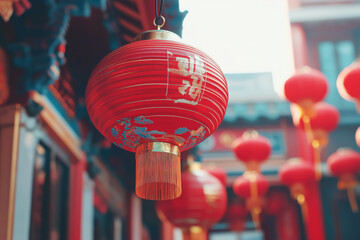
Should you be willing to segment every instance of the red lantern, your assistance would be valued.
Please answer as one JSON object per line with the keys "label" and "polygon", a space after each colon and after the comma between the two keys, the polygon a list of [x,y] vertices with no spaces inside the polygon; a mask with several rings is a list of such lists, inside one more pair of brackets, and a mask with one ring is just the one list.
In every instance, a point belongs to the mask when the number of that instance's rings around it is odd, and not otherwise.
{"label": "red lantern", "polygon": [[262,197],[265,195],[269,188],[269,184],[265,177],[259,173],[255,171],[246,171],[244,174],[236,179],[233,185],[233,190],[236,195],[242,198],[246,198],[246,207],[251,213],[253,220],[258,227],[260,227],[260,222],[259,215],[262,210],[263,201]]}
{"label": "red lantern", "polygon": [[360,111],[360,62],[358,61],[345,68],[339,75],[337,81],[337,88],[339,92],[340,95],[345,99],[349,101],[354,101],[357,105],[357,109],[359,113]]}
{"label": "red lantern", "polygon": [[[299,194],[304,195],[304,190],[307,185],[316,182],[314,168],[308,163],[301,160],[302,159],[295,158],[290,160],[279,169],[279,173],[280,181],[291,188],[292,196],[298,200]],[[303,199],[304,197],[299,196]]]}
{"label": "red lantern", "polygon": [[281,182],[289,187],[292,197],[297,200],[297,201],[301,207],[303,215],[305,222],[307,219],[307,211],[305,195],[305,190],[307,186],[316,182],[316,178],[314,168],[308,163],[301,160],[301,159],[296,158],[290,160],[279,169],[279,176]]}
{"label": "red lantern", "polygon": [[340,115],[338,110],[333,106],[329,104],[324,102],[319,103],[315,104],[315,116],[310,117],[309,123],[310,129],[305,128],[306,123],[305,125],[302,117],[299,122],[299,127],[305,129],[308,139],[312,146],[314,150],[314,161],[316,173],[316,176],[318,180],[321,178],[320,163],[321,165],[321,151],[323,147],[327,146],[328,142],[328,138],[329,132],[333,131],[337,126],[339,121]]}
{"label": "red lantern", "polygon": [[91,76],[86,91],[86,105],[91,119],[98,130],[116,145],[126,150],[136,152],[136,192],[139,197],[147,199],[160,200],[176,198],[181,194],[180,161],[180,151],[190,149],[205,139],[218,127],[224,116],[228,100],[227,84],[224,76],[217,64],[204,53],[190,46],[181,43],[178,36],[170,32],[161,30],[156,30],[143,33],[137,37],[135,42],[126,45],[110,53],[98,64]]}
{"label": "red lantern", "polygon": [[355,196],[354,192],[354,188],[356,187],[358,183],[355,176],[359,173],[360,169],[360,154],[351,149],[341,148],[331,155],[329,157],[327,161],[329,168],[333,175],[339,177],[338,188],[342,190],[346,189],[348,194],[349,201],[353,212],[358,212],[358,207]]}
{"label": "red lantern", "polygon": [[287,99],[289,101],[295,104],[300,108],[301,112],[301,117],[306,116],[310,116],[314,115],[313,111],[313,107],[314,103],[321,101],[325,97],[328,87],[327,79],[325,75],[319,71],[308,67],[305,67],[299,71],[294,75],[287,80],[284,85],[284,95]]}
{"label": "red lantern", "polygon": [[[183,229],[184,239],[205,239],[206,231],[208,229],[222,218],[226,210],[227,196],[225,186],[216,178],[198,167],[200,165],[193,163],[182,175],[182,183],[183,191],[181,196],[176,199],[164,201],[158,201],[156,205],[157,212],[161,219],[165,218],[174,225]],[[192,238],[195,234],[196,238]]]}
{"label": "red lantern", "polygon": [[360,126],[356,131],[355,135],[355,139],[358,146],[360,147]]}
{"label": "red lantern", "polygon": [[248,171],[259,171],[259,164],[264,161],[270,156],[271,150],[271,142],[266,138],[260,135],[255,131],[248,132],[248,131],[243,134],[243,136],[235,141],[233,150],[237,158],[245,163]]}
{"label": "red lantern", "polygon": [[[316,115],[310,118],[310,122],[312,137],[311,142],[316,141],[318,146],[323,147],[328,144],[328,133],[334,130],[337,126],[339,121],[340,115],[338,110],[333,106],[329,104],[324,102],[316,103],[314,109]],[[304,123],[302,118],[299,122],[299,127],[304,128]]]}

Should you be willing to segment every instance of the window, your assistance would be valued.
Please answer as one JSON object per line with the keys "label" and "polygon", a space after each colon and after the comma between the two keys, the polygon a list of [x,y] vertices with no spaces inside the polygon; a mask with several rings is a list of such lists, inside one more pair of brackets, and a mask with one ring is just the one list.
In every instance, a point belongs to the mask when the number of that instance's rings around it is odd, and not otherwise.
{"label": "window", "polygon": [[67,165],[49,148],[42,144],[37,145],[34,169],[33,181],[32,204],[30,235],[30,240],[67,240],[67,222],[68,188],[69,170]]}

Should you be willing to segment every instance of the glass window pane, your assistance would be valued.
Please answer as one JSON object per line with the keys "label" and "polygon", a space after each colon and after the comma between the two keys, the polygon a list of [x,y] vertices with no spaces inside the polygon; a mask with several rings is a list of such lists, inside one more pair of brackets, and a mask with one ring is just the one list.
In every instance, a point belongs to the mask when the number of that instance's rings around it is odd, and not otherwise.
{"label": "glass window pane", "polygon": [[339,69],[340,71],[352,63],[355,59],[355,50],[354,45],[352,41],[341,41],[336,44],[336,47],[337,53],[339,60]]}
{"label": "glass window pane", "polygon": [[67,240],[67,221],[68,187],[69,170],[66,164],[52,153],[51,149],[40,143],[37,148],[37,155],[35,159],[33,184],[32,205],[30,235],[30,240]]}
{"label": "glass window pane", "polygon": [[49,149],[41,144],[39,144],[36,149],[36,154],[34,166],[33,185],[32,198],[32,202],[30,234],[30,240],[46,240],[48,235],[48,222],[46,221],[48,214],[48,207],[47,209],[49,192],[48,182],[49,174],[50,153]]}
{"label": "glass window pane", "polygon": [[320,63],[320,70],[328,77],[329,81],[335,80],[337,77],[338,71],[337,73],[337,68],[335,52],[335,48],[334,43],[330,42],[320,42],[318,48],[319,57]]}
{"label": "glass window pane", "polygon": [[68,184],[68,168],[64,162],[56,156],[52,159],[50,169],[51,167],[50,177],[51,175],[51,186],[50,207],[51,205],[50,213],[51,211],[50,218],[51,228],[50,235],[50,239],[59,240],[67,240],[67,222]]}

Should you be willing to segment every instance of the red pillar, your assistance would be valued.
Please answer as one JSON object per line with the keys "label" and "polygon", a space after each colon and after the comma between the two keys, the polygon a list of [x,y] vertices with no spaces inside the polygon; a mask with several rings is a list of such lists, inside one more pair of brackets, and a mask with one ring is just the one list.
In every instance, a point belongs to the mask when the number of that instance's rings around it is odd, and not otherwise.
{"label": "red pillar", "polygon": [[82,213],[82,204],[83,184],[83,180],[85,169],[85,160],[81,160],[71,164],[70,177],[70,197],[69,206],[68,213],[69,211],[68,222],[68,230],[69,228],[68,237],[69,240],[81,240]]}
{"label": "red pillar", "polygon": [[318,184],[313,184],[315,185],[310,186],[307,188],[305,197],[307,205],[308,213],[308,219],[306,223],[305,223],[307,231],[307,239],[310,240],[325,240],[324,224],[323,220],[323,216],[321,200]]}
{"label": "red pillar", "polygon": [[133,194],[129,194],[128,214],[127,221],[128,219],[127,232],[127,239],[130,240],[140,240],[142,235],[142,204],[141,199],[136,196],[136,195],[132,193]]}

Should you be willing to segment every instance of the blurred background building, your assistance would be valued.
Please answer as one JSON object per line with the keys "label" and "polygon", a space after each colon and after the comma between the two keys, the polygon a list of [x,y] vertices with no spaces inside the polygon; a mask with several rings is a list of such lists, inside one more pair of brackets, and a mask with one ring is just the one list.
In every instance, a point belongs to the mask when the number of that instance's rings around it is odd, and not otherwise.
{"label": "blurred background building", "polygon": [[[134,154],[118,148],[105,139],[93,126],[87,114],[84,101],[86,85],[92,70],[101,59],[111,51],[130,42],[137,34],[153,28],[154,1],[134,0],[20,0],[14,8],[14,15],[6,22],[1,20],[0,43],[0,240],[66,240],[117,240],[121,239],[138,240],[173,240],[182,239],[177,228],[166,222],[162,222],[157,215],[154,201],[141,200],[134,194],[135,168]],[[229,87],[230,99],[226,115],[219,129],[194,151],[196,158],[206,169],[215,166],[222,167],[227,175],[228,208],[223,219],[210,230],[209,239],[245,239],[288,240],[307,239],[305,231],[308,225],[304,222],[300,208],[290,196],[288,188],[279,182],[278,169],[290,158],[299,157],[311,159],[312,153],[303,131],[294,127],[289,104],[276,93],[273,86],[274,76],[271,71],[257,72],[225,72]],[[313,189],[313,200],[309,210],[318,214],[311,226],[323,236],[317,239],[338,240],[342,239],[353,240],[360,239],[360,214],[351,212],[346,194],[337,190],[337,179],[332,176],[326,166],[327,157],[341,147],[349,147],[359,151],[353,135],[360,124],[360,115],[356,113],[354,104],[341,98],[336,88],[336,79],[341,70],[352,63],[360,53],[360,0],[287,0],[295,69],[310,66],[323,72],[328,77],[329,89],[326,100],[338,109],[341,117],[338,128],[331,133],[329,143],[321,155],[323,176],[318,187]],[[243,175],[245,168],[235,157],[232,151],[232,143],[248,129],[255,129],[272,142],[272,156],[263,164],[261,170],[271,184],[261,218],[261,230],[255,228],[250,217],[243,213],[244,201],[233,194],[232,185],[237,176]],[[179,0],[166,0],[164,5],[165,29],[182,35],[182,25],[187,12],[179,10]],[[8,6],[0,5],[0,13],[5,20]],[[227,22],[237,32],[235,22]],[[360,191],[357,187],[356,196],[359,201]]]}

